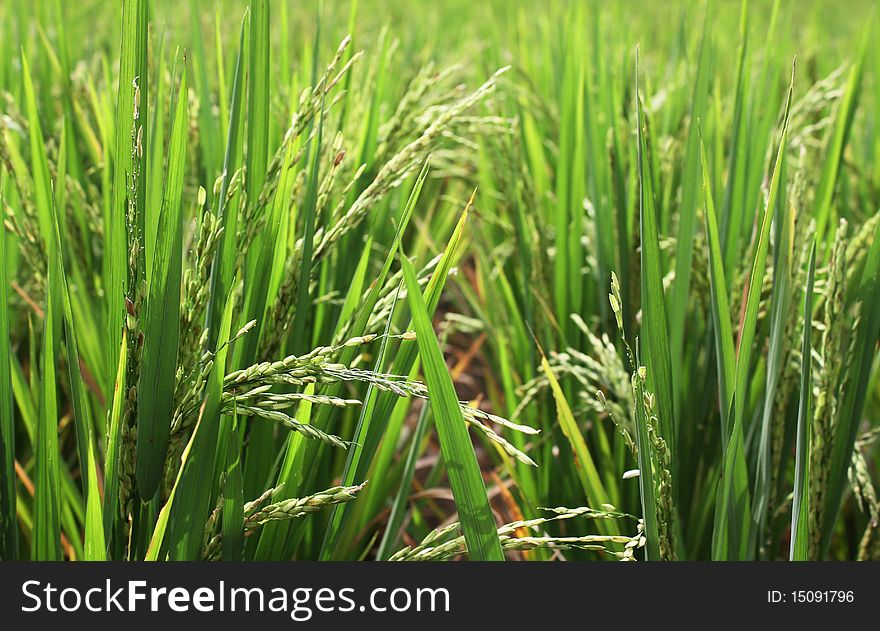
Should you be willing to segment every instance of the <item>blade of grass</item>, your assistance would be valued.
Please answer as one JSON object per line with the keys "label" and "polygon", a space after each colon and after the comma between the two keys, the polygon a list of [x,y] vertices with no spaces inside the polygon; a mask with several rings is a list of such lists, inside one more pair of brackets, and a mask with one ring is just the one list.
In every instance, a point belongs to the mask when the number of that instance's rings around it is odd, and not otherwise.
{"label": "blade of grass", "polygon": [[[106,341],[107,365],[112,366],[115,361],[125,317],[124,297],[128,278],[129,255],[126,232],[127,210],[130,192],[130,178],[135,171],[135,161],[139,160],[132,144],[132,135],[137,123],[135,115],[147,120],[147,6],[147,0],[124,0],[122,8],[122,31],[118,86],[114,120],[115,130],[113,157],[112,202],[107,210],[109,214],[104,218],[106,239],[104,262],[104,286],[106,294]],[[139,177],[136,194],[141,206],[145,201],[145,177]],[[141,90],[139,104],[135,103],[137,90]],[[108,383],[105,391],[112,389]],[[137,216],[143,217],[142,211]]]}
{"label": "blade of grass", "polygon": [[50,243],[47,297],[44,321],[42,351],[40,360],[41,372],[39,395],[39,416],[36,437],[34,496],[34,531],[31,551],[33,560],[61,561],[62,556],[60,540],[62,499],[61,468],[58,434],[58,414],[56,362],[60,344],[60,277],[58,256],[54,252],[54,238]]}
{"label": "blade of grass", "polygon": [[[340,483],[341,486],[350,486],[357,470],[365,439],[375,407],[378,392],[374,385],[370,383],[359,415],[352,445],[348,452]],[[332,558],[334,552],[337,548],[337,541],[345,514],[341,508],[347,504],[339,504],[333,507],[325,533],[321,551],[321,560],[328,560]],[[395,299],[387,319],[383,337],[377,357],[374,372],[381,373],[385,371],[388,356],[387,349],[388,339],[400,289],[400,284],[395,295]]]}
{"label": "blade of grass", "polygon": [[227,443],[227,449],[224,474],[223,489],[222,529],[223,539],[222,556],[224,561],[242,561],[244,549],[244,493],[240,451],[242,440],[240,435],[242,431],[237,415],[233,414],[231,425],[231,435]]}
{"label": "blade of grass", "polygon": [[247,124],[247,176],[246,183],[248,200],[251,205],[256,203],[265,178],[268,155],[269,115],[270,25],[270,6],[268,0],[250,0],[250,25]]}
{"label": "blade of grass", "polygon": [[[388,411],[384,411],[381,418],[383,422],[373,423],[380,394],[371,384],[367,391],[355,431],[355,436],[352,447],[348,451],[341,484],[347,486],[353,485],[359,476],[366,477],[366,473],[374,458],[379,441],[387,426]],[[328,560],[336,549],[335,544],[344,524],[351,512],[346,503],[334,506],[322,546],[321,557]],[[404,217],[410,217],[418,200],[428,172],[428,165],[426,161],[407,200],[407,204],[404,210]],[[377,371],[385,370],[386,354],[386,341],[383,339],[376,366]],[[397,302],[397,293],[386,324],[386,335],[389,331]],[[455,247],[453,243],[447,249],[445,254],[452,256]],[[437,267],[444,269],[442,261]],[[367,497],[373,489],[371,484]],[[466,207],[464,216],[468,215]]]}
{"label": "blade of grass", "polygon": [[[400,402],[399,397],[391,393],[379,393],[375,410],[372,416],[370,430],[365,437],[364,454],[359,463],[358,472],[354,479],[365,479],[371,476],[375,479],[383,479],[387,469],[387,461],[374,460],[392,419],[402,423],[402,418],[394,414]],[[462,240],[465,226],[476,191],[474,191],[468,200],[464,210],[458,220],[424,291],[424,298],[430,318],[434,316],[449,275],[463,248]],[[418,354],[418,345],[402,345],[398,350],[390,371],[395,374],[406,374],[416,378],[414,370]],[[368,488],[367,496],[361,495],[361,504],[366,504],[371,501],[373,489]],[[414,328],[411,321],[406,328]],[[380,488],[379,483],[374,488]]]}
{"label": "blade of grass", "polygon": [[220,423],[222,390],[229,347],[226,342],[229,338],[235,302],[234,298],[226,301],[218,333],[218,348],[208,380],[205,403],[185,466],[181,471],[181,477],[174,504],[170,511],[167,537],[169,560],[188,560],[200,558],[204,528],[215,497],[216,482],[215,453]]}
{"label": "blade of grass", "polygon": [[143,316],[143,352],[138,384],[139,402],[139,417],[137,431],[136,477],[140,496],[145,502],[154,496],[162,478],[174,404],[175,380],[180,329],[180,291],[182,271],[183,230],[182,195],[184,180],[184,166],[187,148],[188,120],[186,68],[184,58],[184,68],[181,78],[170,141],[165,185],[152,270]]}
{"label": "blade of grass", "polygon": [[127,334],[124,332],[120,341],[121,345],[119,352],[115,382],[112,401],[109,413],[109,427],[105,457],[104,468],[105,479],[103,509],[104,535],[108,549],[112,550],[121,543],[114,540],[114,536],[118,529],[121,513],[119,509],[119,463],[120,447],[122,439],[121,432],[121,426],[127,390],[125,386],[125,380],[127,361]]}
{"label": "blade of grass", "polygon": [[787,139],[795,68],[794,63],[785,107],[780,141],[765,203],[752,262],[737,354],[731,415],[732,419],[731,432],[723,457],[724,464],[716,503],[715,526],[713,533],[713,560],[746,560],[752,552],[748,549],[751,514],[744,446],[744,426],[747,402],[747,388],[751,375],[751,356],[753,351],[764,276],[767,262],[773,211],[776,206]]}
{"label": "blade of grass", "polygon": [[31,171],[33,175],[33,191],[40,237],[47,248],[53,239],[52,218],[52,194],[49,170],[44,138],[41,127],[41,118],[37,105],[28,59],[22,49],[21,56],[23,83],[26,103],[26,112],[29,122],[29,143],[31,155]]}
{"label": "blade of grass", "polygon": [[63,255],[58,218],[53,206],[53,234],[54,252],[58,258],[55,267],[59,275],[59,288],[63,311],[65,337],[67,349],[67,364],[82,485],[85,493],[84,548],[84,559],[89,560],[106,560],[106,553],[101,498],[99,493],[96,454],[97,445],[94,435],[94,428],[91,409],[81,371],[79,349]]}
{"label": "blade of grass", "polygon": [[[198,124],[200,132],[199,145],[201,156],[200,164],[202,168],[200,181],[210,182],[215,178],[220,167],[220,159],[222,155],[221,134],[221,128],[216,115],[208,107],[200,107],[198,113],[199,119]],[[202,29],[202,22],[197,19],[190,20],[192,36],[191,35],[194,86],[198,86],[198,93],[202,95],[210,94],[211,86],[209,82],[210,59],[205,50],[205,35]],[[189,4],[191,15],[199,15],[200,4],[195,0],[190,0]],[[220,89],[219,93],[221,102],[226,95],[224,91]]]}
{"label": "blade of grass", "polygon": [[812,355],[811,341],[812,323],[812,307],[816,253],[816,241],[811,247],[804,303],[804,327],[801,354],[801,374],[796,445],[795,477],[792,510],[790,561],[804,561],[809,559],[810,536],[808,531],[810,518],[809,503],[810,499],[809,480],[812,416],[812,382],[811,377]]}
{"label": "blade of grass", "polygon": [[[163,197],[163,189],[165,182],[165,156],[166,110],[171,111],[171,105],[165,103],[172,100],[166,94],[167,90],[166,81],[156,81],[156,86],[150,123],[146,128],[149,132],[148,178],[146,188],[144,251],[144,264],[146,280],[149,286],[154,265],[154,260],[159,230],[159,223]],[[158,67],[165,68],[165,38],[158,44]],[[177,54],[174,55],[175,62],[172,72],[172,86],[177,74]]]}
{"label": "blade of grass", "polygon": [[671,451],[671,460],[675,464],[676,428],[677,422],[674,415],[673,398],[673,385],[669,341],[669,330],[665,297],[663,288],[658,226],[655,208],[650,159],[648,153],[648,132],[638,91],[638,49],[636,55],[636,85],[638,144],[638,166],[640,197],[639,214],[641,245],[641,288],[643,353],[649,381],[646,387],[657,396],[660,422],[660,434],[667,436]]}
{"label": "blade of grass", "polygon": [[821,174],[815,195],[817,205],[815,211],[817,240],[822,243],[827,227],[836,225],[833,215],[835,209],[832,204],[839,177],[840,170],[844,160],[844,152],[861,91],[864,61],[870,40],[869,36],[872,26],[870,19],[864,29],[859,52],[855,62],[850,70],[843,97],[838,105],[834,125],[829,134],[826,145],[827,155],[823,158]]}
{"label": "blade of grass", "polygon": [[456,393],[439,345],[435,336],[426,304],[419,287],[413,266],[406,257],[400,257],[419,350],[441,449],[456,506],[471,559],[476,560],[503,560],[504,558],[476,455],[467,430]]}
{"label": "blade of grass", "polygon": [[[696,219],[699,192],[700,162],[699,122],[705,115],[708,99],[709,79],[712,70],[709,66],[710,35],[707,12],[704,22],[695,76],[684,167],[681,184],[681,202],[679,206],[679,223],[676,241],[675,274],[670,293],[669,303],[670,307],[669,320],[671,365],[679,366],[683,365],[683,351],[688,306],[691,302],[690,289]],[[674,412],[679,410],[678,400],[683,394],[681,380],[684,376],[683,371],[673,371],[672,376],[674,400]]]}
{"label": "blade of grass", "polygon": [[[561,386],[556,378],[542,349],[539,347],[541,358],[541,368],[550,385],[554,400],[556,404],[558,421],[564,435],[571,447],[575,458],[575,468],[586,498],[586,503],[592,505],[610,504],[609,497],[603,485],[596,466],[565,396]],[[598,524],[599,529],[606,531],[606,525]]]}
{"label": "blade of grass", "polygon": [[391,511],[376,554],[377,560],[387,561],[398,547],[399,532],[403,522],[409,498],[413,478],[417,462],[429,424],[429,415],[430,405],[424,404],[421,409],[406,457],[399,487],[393,501]]}
{"label": "blade of grass", "polygon": [[88,487],[86,491],[86,508],[84,534],[84,561],[107,561],[106,541],[104,536],[103,519],[103,510],[97,478],[97,463],[94,444],[90,444],[88,453],[87,468],[90,472],[94,472],[88,479]]}
{"label": "blade of grass", "polygon": [[711,185],[711,172],[709,168],[704,145],[700,142],[705,208],[704,213],[709,250],[709,273],[712,308],[712,323],[715,342],[715,349],[718,375],[721,430],[723,449],[726,449],[730,429],[728,416],[734,388],[735,362],[734,340],[730,318],[730,310],[718,224]]}
{"label": "blade of grass", "polygon": [[311,164],[308,179],[308,186],[304,209],[304,218],[302,260],[300,267],[300,276],[297,288],[296,306],[291,336],[292,349],[294,354],[299,354],[307,351],[309,345],[306,335],[306,325],[311,303],[309,293],[310,280],[312,271],[312,255],[314,243],[314,234],[316,227],[316,210],[320,170],[320,160],[324,121],[324,102],[322,96],[316,141],[311,148]]}
{"label": "blade of grass", "polygon": [[299,171],[293,168],[293,162],[296,144],[290,142],[283,159],[283,164],[278,186],[272,205],[266,228],[258,235],[250,249],[256,251],[248,256],[248,265],[245,276],[249,280],[245,285],[245,294],[240,320],[242,325],[251,319],[257,319],[254,331],[241,340],[236,346],[233,363],[235,367],[246,366],[254,363],[267,319],[267,312],[270,307],[269,297],[277,295],[287,256],[287,235],[291,221],[290,202],[293,183]]}
{"label": "blade of grass", "polygon": [[750,548],[755,551],[759,545],[763,545],[772,480],[771,436],[778,381],[782,372],[784,356],[783,351],[786,319],[791,298],[792,264],[794,245],[794,221],[795,209],[788,203],[778,203],[773,211],[776,216],[774,246],[773,286],[770,304],[770,327],[763,411],[760,422],[753,499],[753,513]]}
{"label": "blade of grass", "polygon": [[238,213],[227,209],[227,198],[231,179],[241,153],[241,129],[243,117],[241,103],[241,96],[243,89],[243,67],[246,55],[245,42],[245,34],[248,21],[247,12],[242,21],[230,102],[229,121],[220,187],[216,198],[217,216],[223,226],[219,244],[211,265],[210,284],[205,327],[208,331],[208,349],[216,348],[217,333],[216,326],[221,316],[231,283],[237,242]]}
{"label": "blade of grass", "polygon": [[748,61],[748,33],[748,0],[742,0],[739,30],[741,40],[738,52],[733,117],[730,139],[731,145],[728,162],[728,176],[720,219],[720,238],[724,253],[723,262],[726,269],[733,270],[739,250],[739,237],[744,213],[743,209],[748,152],[747,141],[747,108],[745,103],[750,77],[750,65]]}
{"label": "blade of grass", "polygon": [[[17,560],[19,555],[18,544],[18,532],[16,504],[15,441],[14,397],[12,383],[12,356],[9,333],[9,278],[6,230],[0,230],[0,362],[0,560]],[[2,193],[3,181],[0,177],[0,193]]]}
{"label": "blade of grass", "polygon": [[166,560],[168,544],[165,539],[168,528],[170,514],[180,483],[195,438],[198,433],[199,421],[196,426],[190,439],[181,456],[181,466],[166,502],[159,512],[144,559],[146,561]]}
{"label": "blade of grass", "polygon": [[[276,501],[293,498],[292,488],[302,488],[305,476],[304,471],[307,465],[306,458],[306,451],[303,447],[303,443],[311,442],[301,432],[291,432],[284,447],[283,457],[272,498]],[[261,529],[258,540],[250,557],[254,560],[267,560],[291,557],[293,544],[288,521],[279,521],[265,524]],[[294,416],[299,422],[307,425],[311,423],[313,404],[307,400],[302,400]],[[311,395],[315,393],[315,384],[308,384],[304,390],[304,394]]]}
{"label": "blade of grass", "polygon": [[[417,178],[400,218],[396,233],[379,274],[373,282],[367,297],[360,304],[356,321],[346,335],[359,336],[365,333],[371,315],[387,278],[427,176],[430,160],[426,160]],[[278,483],[284,485],[282,491],[286,497],[295,497],[302,493],[314,471],[313,467],[303,475],[289,476],[300,469],[292,467],[293,462],[313,462],[321,446],[315,441],[303,441],[292,434],[288,439],[285,460],[290,466],[282,470],[290,474],[279,476]],[[288,530],[289,523],[270,524],[261,536],[255,559],[286,558],[292,553],[293,541],[277,534]],[[367,435],[364,445],[364,462],[371,462],[379,439],[371,439],[375,432],[381,435],[387,420],[390,408],[379,405],[375,418],[379,423],[370,423],[375,427]],[[314,415],[313,425],[325,431],[329,422],[330,406],[319,406]],[[355,358],[356,349],[345,348],[339,358],[340,363],[348,364]],[[358,468],[356,479],[366,479],[366,465]],[[442,262],[438,266],[439,273],[447,274],[451,262],[444,266]],[[330,396],[338,393],[338,387],[331,387],[324,392]],[[453,246],[447,254],[451,259]],[[369,492],[369,486],[364,491]]]}

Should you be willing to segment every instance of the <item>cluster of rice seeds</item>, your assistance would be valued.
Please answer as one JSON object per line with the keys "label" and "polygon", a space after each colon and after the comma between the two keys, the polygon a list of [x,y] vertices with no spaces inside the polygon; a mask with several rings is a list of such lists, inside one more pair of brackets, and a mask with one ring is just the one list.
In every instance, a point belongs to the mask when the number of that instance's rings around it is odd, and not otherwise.
{"label": "cluster of rice seeds", "polygon": [[867,460],[866,456],[880,437],[880,428],[875,427],[861,435],[857,440],[852,463],[848,473],[852,489],[862,511],[868,515],[868,522],[858,547],[858,560],[875,560],[880,559],[880,536],[878,536],[878,527],[880,527],[880,503]]}
{"label": "cluster of rice seeds", "polygon": [[208,279],[211,263],[223,229],[216,217],[210,210],[204,208],[206,197],[206,191],[199,187],[197,208],[202,211],[198,214],[191,250],[191,265],[184,270],[183,281],[183,300],[181,301],[180,324],[181,337],[176,378],[176,400],[181,396],[181,389],[187,383],[205,345],[204,315],[208,300]]}
{"label": "cluster of rice seeds", "polygon": [[422,164],[437,140],[461,115],[469,110],[495,90],[498,79],[508,68],[502,68],[495,73],[475,91],[450,105],[442,108],[431,117],[430,122],[420,136],[402,148],[386,162],[382,166],[374,179],[362,192],[344,215],[324,233],[316,236],[315,258],[320,259],[342,236],[356,227],[376,203],[393,188],[397,187],[405,177]]}
{"label": "cluster of rice seeds", "polygon": [[[224,392],[228,402],[236,401],[244,392],[249,403],[242,408],[242,413],[274,420],[291,429],[308,433],[323,441],[340,446],[344,443],[337,437],[324,434],[315,434],[315,429],[297,423],[287,415],[278,412],[277,408],[303,399],[303,395],[283,396],[270,394],[270,388],[277,385],[302,386],[309,384],[366,383],[380,390],[390,392],[400,397],[430,399],[428,389],[423,383],[397,375],[379,373],[330,362],[329,358],[344,348],[370,343],[383,337],[404,340],[414,340],[414,333],[406,332],[401,334],[385,335],[372,334],[350,339],[340,345],[317,348],[303,356],[290,356],[275,362],[263,362],[228,374],[224,381]],[[460,407],[465,420],[487,438],[502,448],[508,455],[525,464],[537,466],[530,457],[492,429],[490,423],[527,435],[539,433],[534,428],[516,423],[461,402]],[[311,398],[312,402],[343,406],[358,404],[357,400],[318,396]]]}
{"label": "cluster of rice seeds", "polygon": [[138,198],[144,194],[144,183],[141,178],[141,170],[144,164],[143,135],[144,125],[140,119],[141,105],[141,93],[137,77],[133,85],[133,124],[131,130],[131,159],[132,171],[129,175],[129,185],[125,226],[128,254],[128,270],[127,288],[124,300],[125,317],[128,345],[128,365],[126,371],[126,395],[122,421],[119,471],[121,475],[119,489],[120,493],[119,502],[124,516],[130,515],[136,495],[135,466],[138,416],[138,396],[137,391],[144,340],[142,329],[141,314],[147,294],[144,248],[145,244],[143,208],[144,202]]}
{"label": "cluster of rice seeds", "polygon": [[843,365],[842,358],[844,337],[842,323],[845,318],[846,275],[847,223],[841,219],[836,236],[829,265],[823,312],[820,352],[821,361],[816,378],[816,397],[813,415],[812,444],[810,455],[811,530],[814,534],[810,548],[812,558],[818,558],[820,541],[822,511],[831,463],[835,421],[838,405],[838,386]]}
{"label": "cluster of rice seeds", "polygon": [[[447,106],[436,108],[418,136],[384,161],[373,179],[363,189],[344,213],[338,204],[331,214],[332,223],[315,231],[314,242],[313,263],[317,263],[328,254],[344,235],[355,229],[375,206],[404,181],[447,136],[446,132],[455,125],[462,116],[494,90],[498,78],[505,69],[501,69],[472,93]],[[301,239],[296,244],[285,264],[284,278],[268,317],[267,335],[262,343],[262,354],[269,356],[277,354],[281,341],[287,336],[292,320],[303,245]],[[360,167],[342,193],[347,193],[355,183],[360,181],[364,171]],[[336,152],[331,163],[334,167],[338,166]],[[335,168],[331,168],[330,172],[335,179]]]}
{"label": "cluster of rice seeds", "polygon": [[[655,394],[647,390],[647,370],[645,366],[635,366],[635,355],[627,340],[624,321],[620,283],[616,273],[612,272],[611,289],[608,298],[628,361],[634,367],[629,379],[631,390],[632,411],[631,416],[634,439],[626,428],[618,426],[627,446],[640,464],[637,470],[641,478],[647,473],[641,467],[650,467],[649,482],[640,479],[641,484],[649,484],[653,491],[643,498],[644,511],[654,511],[653,520],[656,524],[656,544],[660,560],[674,560],[678,558],[675,521],[677,509],[675,503],[670,449],[660,430],[661,424],[658,414]],[[639,422],[643,422],[647,440],[638,438]],[[646,459],[638,450],[646,448],[649,452]],[[648,502],[653,497],[653,506]],[[635,408],[640,405],[641,411]]]}
{"label": "cluster of rice seeds", "polygon": [[670,561],[677,560],[675,529],[675,506],[673,498],[673,485],[670,454],[666,440],[659,433],[660,422],[657,415],[655,395],[645,389],[647,373],[645,367],[641,366],[632,374],[633,390],[634,397],[639,392],[643,392],[642,401],[635,401],[634,405],[643,405],[651,452],[649,460],[652,471],[651,478],[654,484],[658,533],[657,543],[661,560]]}
{"label": "cluster of rice seeds", "polygon": [[[249,536],[260,527],[269,522],[296,519],[335,505],[352,501],[364,487],[366,483],[354,486],[336,486],[305,497],[288,499],[269,504],[264,503],[279,489],[273,488],[263,493],[260,497],[244,505],[244,520],[245,536]],[[206,542],[204,546],[202,558],[206,560],[216,560],[220,558],[223,542],[222,533],[218,532],[221,511],[217,509],[212,514],[206,527]]]}
{"label": "cluster of rice seeds", "polygon": [[[181,466],[181,456],[191,436],[191,431],[196,422],[198,414],[203,402],[208,379],[214,367],[215,352],[205,351],[184,379],[177,383],[175,394],[175,405],[171,420],[168,449],[165,459],[163,481],[163,488],[166,499],[170,492]],[[240,338],[247,335],[254,327],[257,321],[253,320],[248,322],[229,339],[224,346],[230,345]],[[207,342],[207,330],[202,330],[199,339],[202,348]]]}
{"label": "cluster of rice seeds", "polygon": [[[617,511],[613,506],[607,505],[601,511],[586,507],[572,508],[561,507],[542,509],[551,512],[553,516],[510,522],[498,528],[497,533],[503,549],[507,551],[544,549],[557,551],[574,550],[590,550],[616,557],[622,561],[633,561],[635,551],[645,545],[642,523],[633,516]],[[468,553],[464,535],[458,535],[461,529],[457,521],[428,534],[418,545],[405,547],[390,557],[389,561],[439,561],[451,559]],[[522,534],[545,530],[541,527],[553,522],[571,519],[577,517],[601,520],[614,520],[625,519],[638,522],[636,534],[630,535],[599,535],[561,536]]]}
{"label": "cluster of rice seeds", "polygon": [[[635,447],[632,438],[634,430],[630,411],[633,405],[630,377],[616,348],[607,335],[596,336],[578,314],[572,314],[571,319],[587,339],[592,353],[588,354],[570,347],[564,352],[551,352],[549,361],[554,374],[560,379],[567,376],[574,378],[578,384],[579,406],[574,410],[581,415],[592,412],[605,413],[613,422],[629,448],[634,451]],[[519,417],[550,384],[546,376],[539,375],[521,387],[519,403],[513,415],[514,420]]]}
{"label": "cluster of rice seeds", "polygon": [[[238,252],[246,253],[254,238],[263,228],[268,215],[266,211],[270,201],[277,190],[289,147],[298,143],[300,147],[287,164],[292,165],[298,163],[317,132],[317,128],[311,124],[318,118],[326,115],[339,101],[340,95],[324,101],[347,75],[362,56],[360,52],[354,55],[339,69],[339,65],[351,42],[350,37],[346,37],[340,44],[334,56],[313,88],[303,90],[297,110],[293,115],[291,123],[267,167],[267,171],[255,204],[248,205],[242,219]],[[321,149],[330,155],[333,175],[325,177],[322,189],[326,198],[332,186],[336,171],[342,162],[342,138],[340,132],[329,146]],[[303,191],[299,188],[290,203],[302,204],[302,199],[298,197]],[[308,130],[308,136],[302,136]]]}
{"label": "cluster of rice seeds", "polygon": [[19,133],[26,137],[28,127],[21,115],[11,104],[12,96],[5,93],[6,111],[0,118],[0,162],[11,175],[20,203],[17,213],[6,199],[0,198],[0,213],[2,213],[4,228],[17,238],[19,249],[31,272],[28,276],[28,281],[23,288],[33,301],[41,302],[44,296],[46,276],[46,254],[45,245],[40,235],[39,222],[30,190],[28,175],[22,171],[26,168],[22,156],[15,150],[15,145],[9,142],[8,136],[13,133]]}
{"label": "cluster of rice seeds", "polygon": [[[793,272],[792,284],[795,288],[794,297],[789,303],[782,335],[782,357],[779,378],[774,398],[771,430],[770,457],[771,461],[768,506],[778,514],[782,512],[787,505],[778,498],[780,476],[784,475],[781,469],[786,437],[785,413],[790,403],[792,395],[799,387],[799,380],[801,369],[801,354],[799,337],[803,329],[803,315],[799,300],[800,288],[804,286],[806,281],[806,267],[809,256],[810,237],[815,232],[815,222],[800,212],[795,219],[793,242],[796,248],[796,257],[792,264]],[[792,194],[792,208],[799,208],[804,200],[805,191],[804,170],[799,168],[795,176]],[[769,549],[771,536],[768,532],[767,540],[761,543],[765,551]]]}

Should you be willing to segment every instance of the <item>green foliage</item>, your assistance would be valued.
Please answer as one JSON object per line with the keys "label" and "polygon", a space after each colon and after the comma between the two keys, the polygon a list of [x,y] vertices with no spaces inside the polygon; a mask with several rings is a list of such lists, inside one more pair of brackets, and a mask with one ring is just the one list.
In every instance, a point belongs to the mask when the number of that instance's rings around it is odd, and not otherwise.
{"label": "green foliage", "polygon": [[237,8],[194,0],[182,9],[169,0],[126,0],[110,10],[93,0],[73,5],[0,2],[0,302],[0,557],[47,559],[658,559],[880,559],[875,435],[880,416],[880,59],[871,45],[878,27],[864,0],[848,11],[830,11],[830,0],[706,5],[550,2],[438,3],[413,13],[398,0],[339,6],[254,0]]}

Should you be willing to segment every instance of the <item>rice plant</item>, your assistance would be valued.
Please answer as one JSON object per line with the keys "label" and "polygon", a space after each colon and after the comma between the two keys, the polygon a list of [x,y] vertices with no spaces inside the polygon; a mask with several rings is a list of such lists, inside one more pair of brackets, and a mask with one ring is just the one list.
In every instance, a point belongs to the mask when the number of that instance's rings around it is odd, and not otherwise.
{"label": "rice plant", "polygon": [[871,45],[880,15],[865,10],[832,11],[830,0],[722,3],[491,2],[487,3],[317,2],[124,0],[118,5],[11,0],[0,5],[0,300],[0,558],[47,560],[637,560],[878,559],[877,453],[880,398],[880,57]]}

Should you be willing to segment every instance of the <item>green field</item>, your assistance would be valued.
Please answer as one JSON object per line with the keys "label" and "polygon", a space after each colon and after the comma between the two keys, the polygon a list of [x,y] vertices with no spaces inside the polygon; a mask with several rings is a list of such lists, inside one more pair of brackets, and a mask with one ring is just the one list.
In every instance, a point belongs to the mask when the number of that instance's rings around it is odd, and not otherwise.
{"label": "green field", "polygon": [[549,2],[225,1],[1,1],[0,9],[0,345],[0,560],[643,560],[880,559],[878,441],[880,421],[880,12],[868,1]]}

